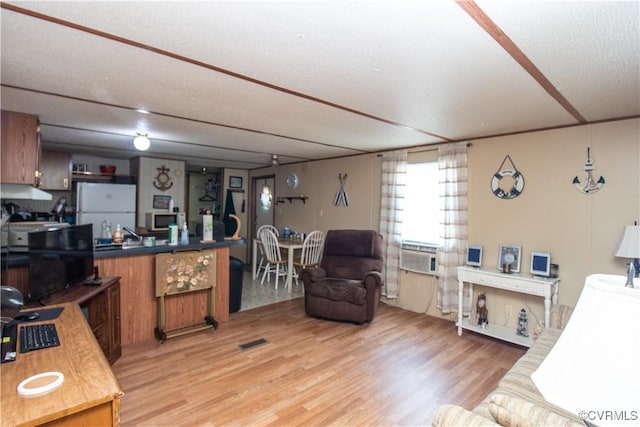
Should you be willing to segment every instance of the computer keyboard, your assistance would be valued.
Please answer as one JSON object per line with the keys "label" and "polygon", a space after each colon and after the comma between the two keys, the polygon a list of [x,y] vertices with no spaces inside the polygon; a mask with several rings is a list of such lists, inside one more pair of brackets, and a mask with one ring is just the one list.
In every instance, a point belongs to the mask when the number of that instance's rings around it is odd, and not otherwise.
{"label": "computer keyboard", "polygon": [[29,351],[52,347],[60,345],[60,344],[55,324],[52,323],[48,324],[26,325],[20,328],[20,352],[24,353]]}

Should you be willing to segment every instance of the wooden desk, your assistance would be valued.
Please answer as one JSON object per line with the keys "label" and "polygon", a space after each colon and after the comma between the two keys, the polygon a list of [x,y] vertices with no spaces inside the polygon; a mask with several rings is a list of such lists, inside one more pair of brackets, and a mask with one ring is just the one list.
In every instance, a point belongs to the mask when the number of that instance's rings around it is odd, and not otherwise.
{"label": "wooden desk", "polygon": [[[303,241],[294,240],[278,239],[278,246],[282,249],[287,249],[288,253],[288,267],[285,285],[290,294],[292,291],[292,280],[294,272],[293,264],[294,256],[294,251],[303,247]],[[258,251],[257,247],[258,243],[258,239],[253,239],[252,273],[252,279],[255,280],[257,275],[257,263]]]}
{"label": "wooden desk", "polygon": [[[124,394],[79,307],[75,302],[58,305],[65,308],[58,318],[52,321],[33,322],[29,324],[44,323],[55,323],[60,340],[60,346],[23,353],[18,352],[16,361],[0,365],[2,410],[1,418],[2,426],[26,425],[31,426],[55,421],[57,425],[85,425],[118,426],[119,420],[120,400]],[[63,372],[65,379],[61,386],[45,395],[33,397],[23,397],[17,393],[17,385],[25,379],[34,375],[51,371]]]}

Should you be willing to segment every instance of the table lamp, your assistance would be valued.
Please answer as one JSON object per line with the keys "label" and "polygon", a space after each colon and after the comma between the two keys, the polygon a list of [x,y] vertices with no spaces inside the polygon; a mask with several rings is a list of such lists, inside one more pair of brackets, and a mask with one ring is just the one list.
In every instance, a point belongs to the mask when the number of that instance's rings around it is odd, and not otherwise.
{"label": "table lamp", "polygon": [[615,255],[616,257],[633,258],[633,269],[635,274],[630,274],[632,269],[631,264],[628,266],[627,273],[627,281],[626,286],[633,287],[633,277],[640,277],[640,264],[639,260],[640,256],[640,225],[639,227],[635,221],[634,225],[625,226],[624,232],[620,243]]}
{"label": "table lamp", "polygon": [[637,424],[637,412],[640,407],[640,335],[637,328],[640,323],[640,290],[624,287],[625,277],[620,275],[593,274],[587,277],[582,291],[569,321],[551,350],[531,376],[532,381],[547,401],[581,417],[587,425],[629,427]]}

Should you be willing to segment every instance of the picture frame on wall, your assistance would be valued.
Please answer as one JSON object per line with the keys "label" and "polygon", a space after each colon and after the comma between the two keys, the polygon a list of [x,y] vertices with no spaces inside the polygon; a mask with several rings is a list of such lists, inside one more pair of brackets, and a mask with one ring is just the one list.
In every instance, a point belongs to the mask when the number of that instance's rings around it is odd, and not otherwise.
{"label": "picture frame on wall", "polygon": [[171,201],[171,196],[165,195],[154,195],[153,198],[153,209],[169,209]]}
{"label": "picture frame on wall", "polygon": [[[499,247],[498,269],[503,272],[508,273],[520,273],[521,258],[521,254],[522,250],[521,246],[515,245],[504,244]],[[509,265],[508,271],[505,271],[504,265]]]}
{"label": "picture frame on wall", "polygon": [[230,176],[229,179],[229,188],[242,188],[243,186],[243,179],[242,177],[234,176]]}

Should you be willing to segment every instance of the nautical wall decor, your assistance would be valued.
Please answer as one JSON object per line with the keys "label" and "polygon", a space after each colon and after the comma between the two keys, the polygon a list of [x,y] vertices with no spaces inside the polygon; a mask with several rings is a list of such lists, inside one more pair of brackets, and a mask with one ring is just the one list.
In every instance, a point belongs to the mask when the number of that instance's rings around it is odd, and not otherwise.
{"label": "nautical wall decor", "polygon": [[[491,183],[491,190],[495,196],[504,199],[511,199],[517,197],[522,193],[524,186],[524,176],[518,171],[509,155],[506,155],[497,172],[492,176]],[[510,163],[510,168],[506,165],[507,161]]]}
{"label": "nautical wall decor", "polygon": [[166,191],[173,186],[173,182],[170,177],[168,173],[171,170],[164,165],[161,165],[161,167],[157,168],[158,172],[159,172],[153,182],[154,187],[162,191]]}
{"label": "nautical wall decor", "polygon": [[575,176],[572,182],[577,189],[582,192],[586,194],[590,194],[598,191],[602,186],[605,182],[604,176],[600,176],[597,181],[594,180],[593,175],[593,170],[595,170],[594,163],[590,156],[590,146],[587,149],[587,159],[583,168],[586,173],[584,183],[582,183],[578,177],[579,176]]}
{"label": "nautical wall decor", "polygon": [[347,195],[344,188],[347,178],[347,174],[338,173],[338,179],[340,183],[340,190],[336,195],[334,199],[334,205],[337,206],[342,203],[345,207],[349,204]]}

